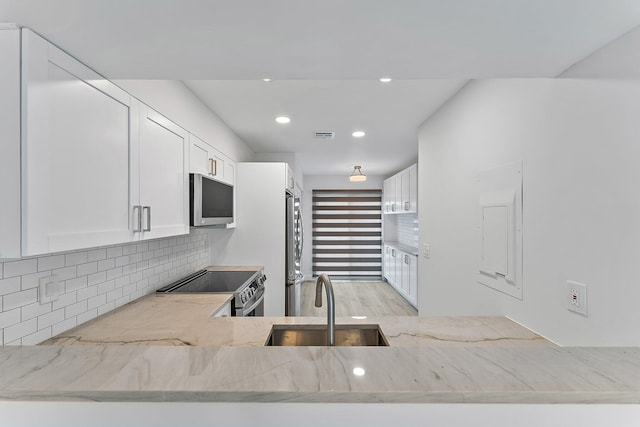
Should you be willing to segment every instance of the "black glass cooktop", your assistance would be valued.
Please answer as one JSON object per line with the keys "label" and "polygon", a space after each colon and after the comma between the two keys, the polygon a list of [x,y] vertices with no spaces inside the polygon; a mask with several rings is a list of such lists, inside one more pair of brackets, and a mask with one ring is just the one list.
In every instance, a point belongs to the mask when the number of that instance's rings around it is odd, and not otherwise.
{"label": "black glass cooktop", "polygon": [[192,279],[184,279],[160,289],[156,292],[190,293],[231,293],[237,290],[256,274],[256,271],[206,271],[198,274]]}

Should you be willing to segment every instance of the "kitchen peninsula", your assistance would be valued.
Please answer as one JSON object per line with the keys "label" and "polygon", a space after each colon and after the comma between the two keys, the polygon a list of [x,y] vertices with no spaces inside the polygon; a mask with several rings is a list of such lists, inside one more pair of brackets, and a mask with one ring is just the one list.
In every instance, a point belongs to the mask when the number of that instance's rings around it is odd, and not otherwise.
{"label": "kitchen peninsula", "polygon": [[[389,340],[390,347],[264,347],[271,325],[285,323],[324,323],[324,318],[215,318],[210,316],[225,300],[212,301],[201,295],[151,295],[52,339],[40,346],[6,347],[0,349],[0,398],[15,400],[234,402],[344,402],[475,403],[640,403],[640,348],[560,348],[506,318],[492,317],[392,317],[358,320],[343,317],[336,323],[378,323]],[[354,375],[354,368],[362,368],[364,375]]]}

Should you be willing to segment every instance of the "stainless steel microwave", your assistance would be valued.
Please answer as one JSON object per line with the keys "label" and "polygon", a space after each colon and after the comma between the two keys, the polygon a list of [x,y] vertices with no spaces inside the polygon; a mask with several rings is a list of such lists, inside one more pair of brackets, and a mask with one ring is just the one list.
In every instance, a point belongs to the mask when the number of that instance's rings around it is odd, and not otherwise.
{"label": "stainless steel microwave", "polygon": [[213,179],[205,175],[192,173],[190,176],[190,226],[209,226],[229,224],[234,222],[234,195],[233,186]]}

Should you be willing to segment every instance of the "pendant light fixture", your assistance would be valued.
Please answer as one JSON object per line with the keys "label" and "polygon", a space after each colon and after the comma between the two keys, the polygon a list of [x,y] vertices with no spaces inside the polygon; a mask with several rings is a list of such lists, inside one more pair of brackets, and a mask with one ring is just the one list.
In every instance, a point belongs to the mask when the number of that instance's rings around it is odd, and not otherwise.
{"label": "pendant light fixture", "polygon": [[352,182],[362,182],[366,181],[366,175],[362,173],[361,168],[361,166],[355,165],[352,173],[348,179]]}

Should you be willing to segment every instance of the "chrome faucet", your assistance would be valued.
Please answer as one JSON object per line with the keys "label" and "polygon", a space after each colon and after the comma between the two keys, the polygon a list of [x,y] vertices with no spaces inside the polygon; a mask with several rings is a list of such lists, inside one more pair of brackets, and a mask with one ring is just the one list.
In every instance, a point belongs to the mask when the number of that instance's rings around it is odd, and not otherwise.
{"label": "chrome faucet", "polygon": [[326,273],[319,274],[316,284],[316,292],[315,307],[322,307],[322,285],[324,282],[327,296],[327,337],[329,346],[335,346],[335,303],[333,290],[331,281],[329,277]]}

